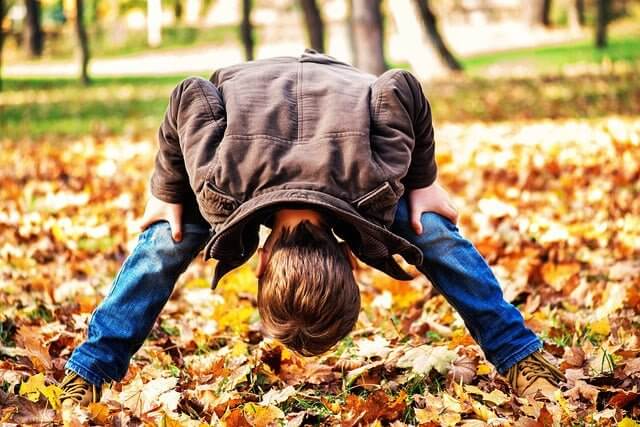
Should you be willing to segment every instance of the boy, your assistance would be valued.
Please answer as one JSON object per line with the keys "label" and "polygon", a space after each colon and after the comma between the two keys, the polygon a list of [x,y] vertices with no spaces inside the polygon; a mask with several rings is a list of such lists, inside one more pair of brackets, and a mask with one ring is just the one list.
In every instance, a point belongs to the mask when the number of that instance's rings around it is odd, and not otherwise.
{"label": "boy", "polygon": [[265,333],[304,355],[322,354],[350,332],[357,321],[361,299],[352,271],[355,265],[354,257],[401,280],[411,279],[391,257],[397,253],[419,268],[459,312],[475,340],[500,373],[507,375],[516,393],[524,395],[554,391],[564,376],[540,354],[541,342],[525,325],[518,310],[504,300],[499,285],[483,258],[457,231],[455,211],[445,190],[437,183],[431,110],[418,81],[407,71],[391,70],[376,78],[328,56],[307,49],[300,57],[280,57],[241,64],[217,70],[209,81],[191,77],[174,89],[159,134],[159,150],[151,183],[151,194],[142,222],[144,230],[137,245],[123,265],[109,293],[90,319],[87,340],[75,350],[67,364],[63,399],[85,404],[99,399],[100,384],[124,377],[130,360],[146,338],[180,274],[204,246],[205,258],[217,258],[213,288],[224,274],[248,260],[257,249],[260,223],[273,229],[259,253],[258,278],[258,306]]}

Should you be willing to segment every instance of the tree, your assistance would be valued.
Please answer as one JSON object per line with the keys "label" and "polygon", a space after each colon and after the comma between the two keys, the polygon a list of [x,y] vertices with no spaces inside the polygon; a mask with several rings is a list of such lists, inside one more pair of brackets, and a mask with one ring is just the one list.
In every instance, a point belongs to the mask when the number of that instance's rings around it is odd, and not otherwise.
{"label": "tree", "polygon": [[349,21],[353,32],[353,46],[352,46],[354,62],[355,66],[367,72],[378,75],[383,73],[387,69],[384,59],[384,49],[383,24],[380,0],[352,0],[350,6],[350,17]]}
{"label": "tree", "polygon": [[431,11],[429,0],[413,0],[427,35],[434,48],[447,68],[453,71],[459,71],[463,69],[462,65],[455,58],[446,45],[438,29],[437,20],[435,14]]}
{"label": "tree", "polygon": [[325,52],[324,39],[324,30],[325,32],[324,23],[316,1],[314,0],[300,0],[301,5],[303,10],[307,33],[308,41],[312,48],[319,52]]}
{"label": "tree", "polygon": [[534,27],[540,26],[549,27],[550,25],[550,18],[551,0],[522,0],[523,12],[524,17],[529,26]]}
{"label": "tree", "polygon": [[41,17],[41,9],[40,0],[25,0],[26,15],[25,20],[25,44],[27,48],[27,52],[30,57],[37,57],[42,56],[44,44],[44,35],[42,30]]}
{"label": "tree", "polygon": [[607,28],[610,16],[610,0],[597,0],[597,9],[596,28],[596,32],[595,43],[597,48],[603,48],[607,46]]}
{"label": "tree", "polygon": [[183,8],[182,1],[180,0],[174,0],[173,4],[174,10],[174,15],[176,24],[180,23],[182,21],[183,17]]}
{"label": "tree", "polygon": [[3,62],[2,63],[3,58],[4,36],[4,30],[2,25],[10,7],[7,0],[0,0],[0,91],[2,91],[2,74],[1,74]]}
{"label": "tree", "polygon": [[2,91],[2,73],[1,75],[2,69],[3,49],[4,41],[4,30],[2,24],[6,15],[8,8],[5,0],[0,0],[0,91]]}
{"label": "tree", "polygon": [[252,0],[242,0],[242,19],[240,27],[240,34],[245,53],[245,59],[249,61],[254,59],[254,43],[253,26],[250,18],[252,7]]}
{"label": "tree", "polygon": [[585,20],[584,15],[584,0],[567,0],[568,12],[568,17],[569,25],[571,29],[576,30],[580,29],[584,24]]}
{"label": "tree", "polygon": [[81,81],[84,85],[88,85],[90,83],[90,79],[88,75],[88,66],[90,55],[88,43],[88,39],[84,19],[84,0],[75,0],[76,12],[75,23],[75,27],[80,59],[81,71]]}
{"label": "tree", "polygon": [[551,5],[552,1],[550,0],[543,0],[542,3],[540,15],[540,23],[545,27],[550,27],[551,25],[550,17]]}

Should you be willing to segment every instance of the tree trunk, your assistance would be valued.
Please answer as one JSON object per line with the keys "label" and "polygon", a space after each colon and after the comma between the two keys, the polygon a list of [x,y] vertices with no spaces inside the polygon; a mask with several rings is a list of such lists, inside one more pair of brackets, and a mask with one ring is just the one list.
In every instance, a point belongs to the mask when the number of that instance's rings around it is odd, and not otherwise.
{"label": "tree trunk", "polygon": [[551,0],[522,0],[522,10],[525,21],[530,27],[536,27],[543,26],[548,27],[550,24],[549,14],[551,5]]}
{"label": "tree trunk", "polygon": [[569,27],[573,30],[578,30],[582,28],[584,24],[584,0],[567,0],[568,14]]}
{"label": "tree trunk", "polygon": [[550,14],[552,1],[550,0],[543,0],[542,5],[542,7],[540,19],[540,23],[545,27],[551,27]]}
{"label": "tree trunk", "polygon": [[6,3],[6,0],[0,0],[0,93],[3,89],[2,84],[2,75],[3,55],[4,37],[4,33],[2,23],[6,14],[8,10]]}
{"label": "tree trunk", "polygon": [[324,31],[325,33],[324,23],[319,9],[316,0],[300,0],[304,15],[307,33],[308,41],[312,48],[319,52],[325,52],[324,39]]}
{"label": "tree trunk", "polygon": [[25,0],[26,13],[25,20],[25,37],[27,52],[30,57],[37,57],[41,56],[43,52],[44,38],[41,22],[41,9],[40,0]]}
{"label": "tree trunk", "polygon": [[353,53],[354,59],[354,65],[364,71],[377,75],[382,74],[387,68],[384,59],[384,36],[380,0],[352,0],[352,20],[355,48]]}
{"label": "tree trunk", "polygon": [[88,85],[90,83],[90,79],[88,75],[88,66],[90,55],[88,43],[88,39],[84,19],[84,0],[75,0],[76,12],[75,26],[78,45],[81,70],[81,81],[84,85]]}
{"label": "tree trunk", "polygon": [[179,24],[182,20],[183,16],[183,8],[182,1],[180,0],[174,0],[174,9],[175,25]]}
{"label": "tree trunk", "polygon": [[430,7],[429,0],[413,0],[414,3],[418,10],[419,16],[422,22],[425,31],[430,41],[446,66],[453,71],[461,71],[463,68],[450,51],[446,45],[438,29],[436,16],[435,16]]}
{"label": "tree trunk", "polygon": [[597,48],[603,48],[607,46],[607,28],[609,19],[610,9],[610,0],[597,0],[597,11],[596,28],[596,32],[595,43]]}
{"label": "tree trunk", "polygon": [[147,0],[147,39],[149,47],[156,47],[160,45],[162,41],[162,5],[161,0]]}
{"label": "tree trunk", "polygon": [[241,38],[245,53],[245,59],[249,61],[254,59],[254,43],[253,26],[250,18],[252,7],[252,0],[242,0],[242,19],[240,27]]}

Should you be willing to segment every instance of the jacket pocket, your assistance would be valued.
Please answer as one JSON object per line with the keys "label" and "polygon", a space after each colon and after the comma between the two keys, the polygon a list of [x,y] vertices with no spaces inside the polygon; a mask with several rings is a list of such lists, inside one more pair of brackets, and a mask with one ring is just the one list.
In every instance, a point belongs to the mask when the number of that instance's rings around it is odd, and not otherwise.
{"label": "jacket pocket", "polygon": [[222,223],[240,204],[240,203],[237,199],[217,188],[214,184],[209,181],[207,181],[197,197],[200,210],[202,214],[209,223],[213,225]]}
{"label": "jacket pocket", "polygon": [[352,204],[356,209],[360,213],[366,218],[385,226],[391,225],[393,221],[399,197],[389,181],[385,182],[372,190],[352,201]]}

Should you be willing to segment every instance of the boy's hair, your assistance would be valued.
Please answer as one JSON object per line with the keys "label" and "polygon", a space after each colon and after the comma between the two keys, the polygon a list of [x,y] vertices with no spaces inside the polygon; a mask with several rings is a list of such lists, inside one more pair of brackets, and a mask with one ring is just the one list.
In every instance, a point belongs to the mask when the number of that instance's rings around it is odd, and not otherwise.
{"label": "boy's hair", "polygon": [[316,355],[325,352],[352,330],[357,320],[360,309],[360,294],[349,260],[330,229],[326,227],[316,225],[307,220],[303,220],[293,228],[284,228],[273,244],[269,260],[259,280],[258,305],[265,334],[274,338],[305,356]]}

